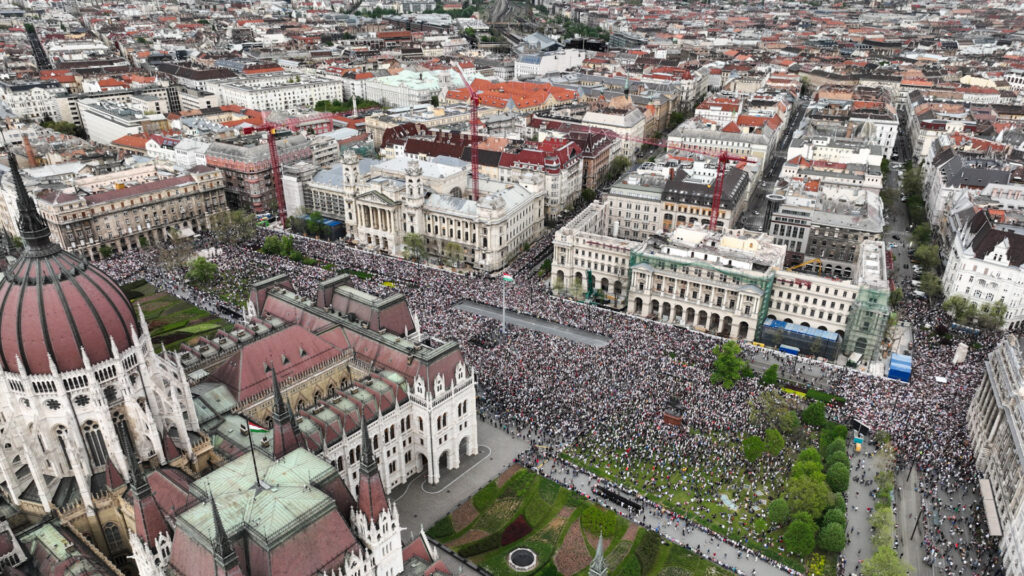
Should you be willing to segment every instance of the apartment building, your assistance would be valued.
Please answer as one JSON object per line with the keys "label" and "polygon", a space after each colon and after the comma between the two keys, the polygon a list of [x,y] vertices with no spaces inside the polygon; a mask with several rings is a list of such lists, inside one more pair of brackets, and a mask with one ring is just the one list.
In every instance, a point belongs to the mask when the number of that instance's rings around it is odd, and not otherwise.
{"label": "apartment building", "polygon": [[324,74],[310,74],[290,72],[278,72],[206,82],[205,89],[216,96],[221,104],[232,104],[255,110],[302,111],[312,109],[318,101],[344,100],[344,85],[340,78]]}
{"label": "apartment building", "polygon": [[[255,213],[274,212],[277,208],[269,148],[264,135],[254,134],[211,144],[206,151],[206,165],[222,170],[225,176],[227,200],[232,209],[244,209]],[[302,160],[310,160],[313,154],[309,139],[303,135],[293,135],[280,138],[276,141],[278,157],[282,166]]]}
{"label": "apartment building", "polygon": [[117,172],[92,178],[73,188],[55,188],[38,191],[37,198],[39,212],[49,225],[53,239],[64,249],[88,260],[96,260],[114,254],[164,242],[171,237],[172,231],[181,236],[186,237],[209,229],[212,216],[227,209],[224,172],[211,167],[197,166],[185,172],[173,173],[153,171],[143,178],[138,174],[123,175]]}

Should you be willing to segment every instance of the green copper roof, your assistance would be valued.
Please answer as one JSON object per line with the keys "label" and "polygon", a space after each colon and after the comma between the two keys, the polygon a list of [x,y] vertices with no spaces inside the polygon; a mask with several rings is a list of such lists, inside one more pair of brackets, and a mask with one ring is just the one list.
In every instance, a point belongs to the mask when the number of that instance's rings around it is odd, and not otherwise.
{"label": "green copper roof", "polygon": [[230,538],[244,529],[254,539],[269,550],[336,508],[334,500],[314,486],[337,474],[332,466],[303,449],[298,449],[275,461],[258,451],[255,456],[261,479],[268,489],[257,485],[251,456],[247,454],[232,461],[210,474],[198,480],[190,487],[190,491],[204,502],[178,515],[178,526],[198,536],[197,540],[213,548],[215,529],[210,498],[214,497],[226,532]]}

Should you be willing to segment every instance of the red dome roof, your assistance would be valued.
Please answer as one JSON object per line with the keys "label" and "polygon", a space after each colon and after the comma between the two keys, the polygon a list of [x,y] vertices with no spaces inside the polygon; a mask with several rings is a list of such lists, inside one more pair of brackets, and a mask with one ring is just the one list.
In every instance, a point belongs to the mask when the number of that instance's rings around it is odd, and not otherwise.
{"label": "red dome roof", "polygon": [[85,349],[91,364],[112,358],[111,338],[120,351],[132,345],[131,330],[137,326],[132,307],[126,296],[111,278],[78,258],[62,251],[44,256],[24,255],[9,268],[0,284],[0,360],[7,371],[18,372],[18,357],[29,374],[50,374],[49,354],[61,372],[84,368],[81,349]]}
{"label": "red dome roof", "polygon": [[0,284],[0,363],[7,372],[19,372],[19,358],[28,374],[50,374],[50,357],[60,372],[84,368],[83,348],[92,364],[108,360],[113,354],[111,340],[118,350],[124,350],[132,344],[131,330],[137,327],[131,304],[114,281],[82,260],[63,251],[49,240],[49,227],[39,214],[23,183],[13,152],[8,151],[8,160],[17,193],[18,222],[25,249],[21,257],[6,270]]}

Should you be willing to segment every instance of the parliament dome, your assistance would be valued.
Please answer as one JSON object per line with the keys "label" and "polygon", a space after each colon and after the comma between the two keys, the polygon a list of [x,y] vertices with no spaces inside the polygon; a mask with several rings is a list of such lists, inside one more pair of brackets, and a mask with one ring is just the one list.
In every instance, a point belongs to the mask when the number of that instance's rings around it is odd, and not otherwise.
{"label": "parliament dome", "polygon": [[92,365],[113,358],[114,346],[121,351],[133,345],[132,330],[139,330],[131,304],[124,293],[110,277],[51,242],[49,228],[38,212],[22,181],[15,158],[9,154],[12,175],[17,191],[18,223],[25,246],[23,253],[5,272],[0,282],[0,361],[7,372],[19,372],[19,358],[27,374],[51,374],[51,359],[60,373],[84,368],[83,349]]}

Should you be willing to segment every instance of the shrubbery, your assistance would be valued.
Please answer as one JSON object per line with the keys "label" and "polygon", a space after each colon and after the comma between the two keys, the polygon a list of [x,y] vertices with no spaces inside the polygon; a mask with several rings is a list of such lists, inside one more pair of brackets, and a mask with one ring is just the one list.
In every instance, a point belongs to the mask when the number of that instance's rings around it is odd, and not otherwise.
{"label": "shrubbery", "polygon": [[428,536],[438,540],[443,540],[453,535],[454,533],[454,528],[450,516],[445,516],[426,532]]}

